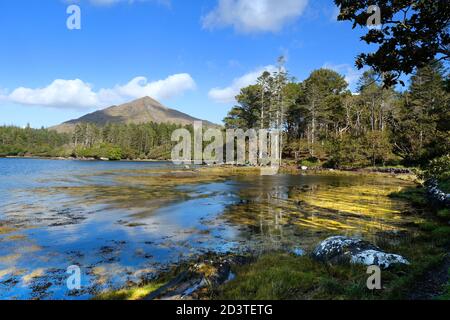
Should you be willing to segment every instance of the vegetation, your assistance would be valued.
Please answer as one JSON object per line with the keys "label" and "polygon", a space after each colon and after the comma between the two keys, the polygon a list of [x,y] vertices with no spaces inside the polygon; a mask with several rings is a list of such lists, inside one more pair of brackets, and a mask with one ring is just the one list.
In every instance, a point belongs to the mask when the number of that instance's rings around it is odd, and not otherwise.
{"label": "vegetation", "polygon": [[226,127],[247,129],[260,127],[283,130],[283,157],[295,159],[300,165],[319,164],[329,167],[338,167],[347,166],[358,167],[386,165],[394,166],[400,164],[426,166],[431,159],[446,155],[450,152],[450,95],[445,83],[448,76],[441,62],[435,62],[420,69],[412,76],[409,90],[402,93],[384,88],[374,71],[366,71],[360,80],[357,93],[351,93],[343,76],[332,70],[325,69],[315,70],[304,82],[297,82],[288,76],[288,72],[281,65],[275,74],[264,73],[255,84],[242,89],[236,98],[238,103],[224,120]]}
{"label": "vegetation", "polygon": [[419,186],[415,188],[411,187],[405,188],[400,191],[389,194],[389,197],[393,198],[397,198],[406,200],[410,203],[416,206],[422,206],[426,205],[427,201],[426,196],[426,191],[423,187]]}
{"label": "vegetation", "polygon": [[[450,52],[449,48],[450,42],[450,13],[447,0],[437,0],[431,1],[413,0],[397,1],[381,0],[375,2],[367,0],[354,1],[342,0],[335,0],[336,5],[340,6],[340,14],[337,20],[353,22],[353,28],[359,27],[367,29],[368,21],[372,27],[361,39],[367,43],[377,45],[379,49],[369,54],[362,53],[358,56],[356,64],[360,68],[366,65],[383,75],[385,85],[390,86],[403,81],[399,80],[402,73],[411,74],[415,68],[421,68],[436,58],[441,60],[450,58]],[[378,12],[370,9],[375,3],[378,7]],[[373,18],[379,16],[379,21]]]}
{"label": "vegetation", "polygon": [[155,282],[151,282],[147,284],[139,287],[134,287],[113,291],[102,293],[96,296],[94,300],[139,300],[144,298],[164,285],[164,283]]}
{"label": "vegetation", "polygon": [[47,129],[33,129],[29,127],[24,129],[11,126],[0,127],[0,156],[24,156],[28,155],[54,157],[98,158],[107,158],[111,160],[130,159],[169,159],[172,147],[171,136],[173,130],[181,127],[173,124],[161,124],[151,123],[138,125],[132,124],[111,124],[101,127],[91,123],[77,124],[74,132],[70,134],[63,134]]}
{"label": "vegetation", "polygon": [[437,181],[440,188],[447,192],[450,192],[450,155],[446,155],[432,160],[427,167],[424,173],[424,178],[429,179],[433,179]]}
{"label": "vegetation", "polygon": [[61,134],[45,129],[33,129],[28,126],[22,129],[22,128],[10,126],[2,126],[0,129],[0,156],[13,156],[31,154],[38,156],[58,156],[63,153],[63,146],[70,142],[71,136],[68,134]]}
{"label": "vegetation", "polygon": [[[446,286],[445,291],[439,298],[441,300],[450,300],[450,280]],[[450,268],[448,271],[449,279],[450,277]]]}
{"label": "vegetation", "polygon": [[429,270],[440,264],[443,259],[442,251],[438,248],[424,244],[415,244],[420,246],[419,252],[409,249],[406,242],[395,249],[406,254],[413,263],[409,266],[398,266],[382,272],[383,290],[369,290],[366,284],[367,278],[366,267],[358,265],[329,265],[318,262],[308,256],[299,257],[285,253],[267,253],[262,255],[253,263],[236,267],[233,271],[238,275],[235,279],[215,290],[213,298],[229,300],[236,300],[302,299],[332,299],[336,300],[345,299],[405,299],[416,287],[417,281]]}

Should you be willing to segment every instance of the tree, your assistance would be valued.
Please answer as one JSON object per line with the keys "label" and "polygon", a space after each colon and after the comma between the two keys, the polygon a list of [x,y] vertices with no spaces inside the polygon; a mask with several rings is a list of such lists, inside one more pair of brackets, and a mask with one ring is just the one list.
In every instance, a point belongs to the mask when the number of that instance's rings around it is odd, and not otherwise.
{"label": "tree", "polygon": [[395,151],[410,163],[415,164],[423,164],[427,163],[429,159],[447,154],[450,150],[450,119],[449,114],[450,96],[445,84],[445,70],[441,62],[433,62],[428,65],[418,70],[411,78],[411,82],[409,90],[405,95],[405,101],[401,109],[395,130]]}
{"label": "tree", "polygon": [[310,152],[311,156],[315,156],[315,145],[317,141],[317,131],[318,125],[327,130],[328,120],[333,111],[339,107],[339,98],[344,92],[348,85],[343,76],[332,70],[326,69],[320,69],[312,72],[308,78],[303,82],[308,112],[308,117],[310,121],[309,131],[310,143]]}
{"label": "tree", "polygon": [[256,128],[258,123],[260,123],[260,119],[261,111],[261,86],[257,85],[252,85],[241,89],[240,94],[236,98],[238,105],[232,108],[232,109],[224,120],[224,122],[227,128],[241,128],[243,129]]}
{"label": "tree", "polygon": [[371,67],[376,73],[383,74],[384,86],[391,86],[403,81],[399,80],[402,73],[410,74],[417,68],[421,68],[435,59],[450,60],[450,13],[448,0],[403,0],[399,1],[381,0],[374,2],[370,0],[335,0],[336,5],[340,6],[340,13],[337,20],[353,22],[353,28],[360,27],[367,28],[368,21],[373,13],[369,8],[374,4],[378,5],[381,21],[379,27],[371,28],[361,39],[367,43],[378,45],[377,51],[370,53],[362,53],[357,57],[356,64],[359,69],[366,65]]}
{"label": "tree", "polygon": [[271,96],[270,88],[272,85],[273,79],[271,74],[267,71],[266,71],[258,78],[257,83],[260,88],[261,101],[260,102],[260,128],[264,130],[266,123],[265,113],[268,109],[266,105],[266,101],[270,101],[271,100]]}

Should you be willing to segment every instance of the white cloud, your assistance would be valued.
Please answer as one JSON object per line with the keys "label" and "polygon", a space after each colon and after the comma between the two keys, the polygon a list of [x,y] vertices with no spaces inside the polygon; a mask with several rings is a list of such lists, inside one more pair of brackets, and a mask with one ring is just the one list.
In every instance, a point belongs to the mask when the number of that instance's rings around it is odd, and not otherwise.
{"label": "white cloud", "polygon": [[7,99],[12,102],[24,105],[37,105],[54,107],[69,108],[73,107],[84,108],[95,106],[98,103],[97,96],[92,90],[91,86],[79,79],[71,80],[67,80],[57,79],[47,86],[43,88],[38,88],[34,89],[22,87],[15,89],[12,93],[8,95]]}
{"label": "white cloud", "polygon": [[25,105],[32,105],[57,108],[80,109],[91,109],[125,102],[146,96],[150,96],[157,100],[164,99],[169,99],[190,90],[194,90],[196,86],[195,82],[189,74],[184,73],[172,75],[162,80],[150,82],[144,77],[136,77],[124,85],[117,85],[113,88],[102,88],[98,92],[94,91],[91,85],[79,79],[69,80],[57,79],[47,86],[42,88],[28,88],[22,87],[15,89],[10,93],[0,93],[0,102],[4,103],[7,102]]}
{"label": "white cloud", "polygon": [[364,71],[363,70],[359,70],[355,68],[348,64],[337,64],[325,63],[322,68],[330,69],[335,71],[343,75],[344,75],[345,79],[349,85],[351,89],[355,89],[357,83]]}
{"label": "white cloud", "polygon": [[276,67],[272,65],[269,65],[246,74],[240,77],[233,80],[231,84],[227,87],[223,88],[214,88],[210,90],[208,94],[209,98],[219,103],[231,103],[235,101],[235,97],[239,94],[240,90],[243,88],[256,83],[258,77],[261,76],[264,71],[272,72],[276,72]]}
{"label": "white cloud", "polygon": [[209,29],[218,27],[233,26],[237,31],[246,33],[255,32],[275,32],[281,30],[285,24],[293,21],[302,15],[308,3],[308,0],[219,0],[218,6],[203,18],[203,27]]}
{"label": "white cloud", "polygon": [[165,79],[152,82],[148,82],[147,78],[143,77],[137,77],[133,79],[125,85],[118,85],[111,89],[101,89],[98,95],[102,101],[111,101],[124,100],[149,96],[157,100],[164,99],[169,99],[182,93],[196,88],[196,83],[189,74],[184,73],[182,74],[177,74],[170,76]]}

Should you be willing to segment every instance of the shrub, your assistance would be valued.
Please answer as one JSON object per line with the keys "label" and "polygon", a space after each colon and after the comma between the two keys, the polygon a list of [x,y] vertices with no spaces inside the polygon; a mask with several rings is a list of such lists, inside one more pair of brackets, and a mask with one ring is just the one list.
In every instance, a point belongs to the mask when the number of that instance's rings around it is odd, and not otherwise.
{"label": "shrub", "polygon": [[435,179],[439,181],[448,181],[450,178],[450,155],[447,155],[431,160],[424,173],[425,178],[428,179]]}

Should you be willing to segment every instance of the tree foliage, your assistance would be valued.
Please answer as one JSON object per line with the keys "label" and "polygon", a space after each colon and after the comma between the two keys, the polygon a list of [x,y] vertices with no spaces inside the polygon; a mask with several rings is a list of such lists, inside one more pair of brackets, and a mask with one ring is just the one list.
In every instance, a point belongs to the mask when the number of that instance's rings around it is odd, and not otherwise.
{"label": "tree foliage", "polygon": [[399,82],[403,83],[399,79],[402,73],[411,74],[415,69],[423,67],[435,59],[450,59],[450,13],[448,0],[379,0],[375,1],[363,0],[335,0],[336,5],[340,6],[340,13],[337,20],[353,22],[353,28],[359,27],[367,28],[368,21],[373,13],[369,8],[375,4],[380,10],[381,24],[377,27],[369,28],[366,34],[361,39],[367,43],[377,45],[377,51],[370,53],[362,53],[357,58],[356,64],[360,69],[365,65],[369,66],[378,73],[383,75],[385,86],[391,86]]}
{"label": "tree foliage", "polygon": [[[286,77],[281,90],[273,85],[276,81],[276,74],[264,74],[264,83],[270,84],[263,88],[261,78],[258,83],[242,89],[236,99],[238,103],[230,112],[225,121],[226,126],[236,128],[258,128],[262,122],[265,128],[271,128],[279,119],[276,112],[267,112],[273,110],[283,113],[281,128],[284,132],[283,152],[285,157],[291,157],[302,163],[320,161],[331,167],[349,166],[394,165],[401,163],[412,165],[426,165],[429,160],[449,153],[450,140],[449,127],[449,93],[447,83],[448,76],[441,62],[434,61],[420,69],[413,75],[409,89],[405,93],[400,93],[391,88],[385,88],[376,71],[367,71],[361,77],[356,95],[351,93],[343,76],[332,70],[324,69],[314,70],[307,79],[299,83]],[[266,112],[261,112],[261,105]]]}

